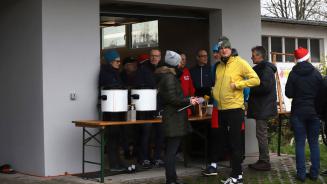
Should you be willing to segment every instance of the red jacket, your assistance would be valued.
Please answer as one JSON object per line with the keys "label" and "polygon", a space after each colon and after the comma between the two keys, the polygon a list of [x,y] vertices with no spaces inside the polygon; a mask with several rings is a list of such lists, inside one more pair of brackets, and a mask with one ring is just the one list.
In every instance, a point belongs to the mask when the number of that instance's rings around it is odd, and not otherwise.
{"label": "red jacket", "polygon": [[180,78],[182,88],[184,96],[187,97],[194,96],[195,90],[194,85],[193,87],[193,82],[191,78],[191,76],[189,70],[185,67],[184,66],[183,73]]}

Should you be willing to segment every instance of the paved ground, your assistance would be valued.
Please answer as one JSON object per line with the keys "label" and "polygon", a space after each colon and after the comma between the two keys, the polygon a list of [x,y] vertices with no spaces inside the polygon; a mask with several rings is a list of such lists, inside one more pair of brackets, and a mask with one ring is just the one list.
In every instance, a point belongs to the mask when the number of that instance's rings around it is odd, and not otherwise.
{"label": "paved ground", "polygon": [[[295,172],[295,163],[293,157],[285,155],[278,157],[273,153],[271,157],[273,169],[269,172],[256,172],[248,169],[247,165],[255,161],[257,156],[250,156],[246,158],[244,165],[244,173],[245,183],[254,184],[261,184],[270,183],[275,184],[282,183],[280,184],[297,183],[294,178]],[[6,175],[0,173],[0,184],[93,184],[98,183],[95,181],[82,179],[76,176],[65,176],[46,178],[35,177],[22,174]],[[126,174],[107,177],[105,179],[105,183],[110,184],[151,184],[164,183],[164,169],[154,169],[149,171],[134,173],[136,174]],[[185,168],[182,166],[178,166],[178,174],[185,182],[193,184],[217,184],[222,179],[228,176],[229,168],[221,168],[218,177],[211,178],[201,177],[200,172],[203,165],[199,164],[190,164],[190,168]],[[318,182],[306,182],[309,183],[326,183],[327,179],[326,177],[319,177]],[[226,162],[221,165],[229,165]]]}

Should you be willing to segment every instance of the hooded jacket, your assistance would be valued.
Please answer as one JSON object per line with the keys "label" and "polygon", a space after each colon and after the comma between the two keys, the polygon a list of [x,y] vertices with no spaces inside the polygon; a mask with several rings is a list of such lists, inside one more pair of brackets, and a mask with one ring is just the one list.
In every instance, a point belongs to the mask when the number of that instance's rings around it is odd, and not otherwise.
{"label": "hooded jacket", "polygon": [[316,98],[322,81],[322,77],[318,70],[316,70],[312,64],[306,61],[302,61],[304,62],[297,63],[293,68],[289,75],[286,85],[285,89],[285,93],[288,98],[292,98],[292,102],[291,113],[293,115],[298,115],[302,116],[307,115],[317,115],[315,107],[315,98]]}
{"label": "hooded jacket", "polygon": [[[250,65],[245,60],[238,56],[231,56],[226,63],[220,61],[220,64],[217,64],[215,85],[213,91],[214,98],[218,101],[218,110],[225,110],[241,108],[244,109],[244,100],[243,89],[247,87],[252,87],[260,85],[260,79]],[[236,89],[231,89],[231,83],[235,83]]]}
{"label": "hooded jacket", "polygon": [[248,103],[248,109],[247,118],[253,118],[259,120],[266,120],[277,115],[277,102],[276,85],[275,74],[277,70],[276,66],[271,63],[266,61],[262,61],[262,62],[253,67],[254,71],[256,72],[260,79],[260,85],[255,87],[251,87]]}
{"label": "hooded jacket", "polygon": [[189,99],[184,97],[180,82],[177,76],[176,77],[176,72],[174,68],[163,66],[161,67],[157,68],[155,72],[158,90],[158,94],[162,101],[163,110],[162,119],[164,127],[165,137],[171,137],[182,136],[188,133],[191,129],[189,122],[188,124],[188,119],[186,110],[179,111],[178,113],[178,109],[182,108],[190,104]]}

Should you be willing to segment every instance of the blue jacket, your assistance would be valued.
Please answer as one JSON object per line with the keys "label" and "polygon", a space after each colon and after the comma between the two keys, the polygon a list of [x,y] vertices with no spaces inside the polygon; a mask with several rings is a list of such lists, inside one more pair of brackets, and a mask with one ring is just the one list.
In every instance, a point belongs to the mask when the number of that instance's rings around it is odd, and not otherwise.
{"label": "blue jacket", "polygon": [[194,85],[196,91],[195,92],[197,96],[202,96],[206,95],[210,96],[211,94],[211,88],[214,84],[212,77],[211,70],[212,70],[210,65],[201,66],[197,65],[191,69],[190,70],[191,75]]}

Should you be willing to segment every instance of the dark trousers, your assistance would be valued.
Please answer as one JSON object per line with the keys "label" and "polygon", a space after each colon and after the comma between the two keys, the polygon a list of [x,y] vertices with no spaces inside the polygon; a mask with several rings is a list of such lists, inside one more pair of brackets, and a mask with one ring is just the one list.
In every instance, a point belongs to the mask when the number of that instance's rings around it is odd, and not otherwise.
{"label": "dark trousers", "polygon": [[[149,148],[150,142],[151,133],[153,130],[155,135],[154,140],[155,148],[153,158],[154,160],[161,159],[162,148],[164,143],[164,135],[163,128],[162,124],[145,124],[139,126],[139,144],[138,149],[139,161],[150,160]],[[146,112],[138,112],[137,115],[137,119],[141,119],[144,120],[149,119],[153,119],[154,117],[154,112],[152,111],[148,111]]]}
{"label": "dark trousers", "polygon": [[256,120],[256,136],[258,141],[259,153],[259,160],[269,163],[270,161],[269,153],[268,140],[268,121],[266,120]]}
{"label": "dark trousers", "polygon": [[[120,156],[119,151],[121,145],[122,135],[124,135],[124,127],[122,126],[108,126],[105,131],[107,140],[107,144],[106,146],[108,157],[110,168],[116,168],[122,166],[122,161]],[[126,119],[126,113],[103,113],[103,120],[106,121],[125,121]]]}
{"label": "dark trousers", "polygon": [[166,140],[166,151],[165,166],[166,182],[167,184],[171,183],[176,182],[177,178],[176,169],[176,155],[182,139],[182,137],[168,137]]}
{"label": "dark trousers", "polygon": [[[241,109],[232,109],[228,110],[220,110],[219,113],[219,117],[220,121],[219,125],[222,132],[228,132],[228,140],[225,140],[229,145],[231,153],[231,163],[232,171],[230,175],[232,177],[238,177],[238,175],[242,174],[242,163],[244,155],[244,139],[242,136],[242,124],[244,120],[244,111]],[[224,148],[224,144],[219,144],[220,148],[218,149],[223,150]]]}
{"label": "dark trousers", "polygon": [[212,128],[211,127],[209,136],[210,134],[209,151],[209,162],[212,163],[216,163],[221,160],[223,160],[226,152],[228,152],[229,148],[229,146],[227,142],[228,132],[221,128]]}
{"label": "dark trousers", "polygon": [[311,160],[310,175],[313,177],[318,177],[319,173],[320,165],[320,152],[318,138],[319,138],[320,122],[319,118],[316,116],[304,115],[300,116],[291,114],[291,122],[294,132],[295,140],[296,162],[297,176],[303,179],[306,177],[306,168],[305,164],[306,160],[305,155],[305,143],[307,138],[310,150],[310,162]]}
{"label": "dark trousers", "polygon": [[[231,154],[231,146],[229,142],[229,131],[224,126],[220,126],[217,128],[210,128],[209,137],[209,144],[208,153],[209,163],[216,163],[219,161],[224,160],[227,156]],[[243,157],[242,161],[246,158],[244,157],[245,153],[245,129],[241,129],[242,147],[242,151]],[[221,121],[220,118],[219,121]]]}

